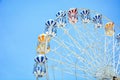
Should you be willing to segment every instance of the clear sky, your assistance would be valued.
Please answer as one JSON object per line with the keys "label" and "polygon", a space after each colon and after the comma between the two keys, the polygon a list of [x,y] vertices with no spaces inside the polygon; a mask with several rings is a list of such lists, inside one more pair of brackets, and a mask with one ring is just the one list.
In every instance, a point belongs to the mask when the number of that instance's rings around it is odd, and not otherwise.
{"label": "clear sky", "polygon": [[0,0],[0,80],[35,80],[35,79],[32,73],[33,67],[34,62],[33,59],[36,53],[36,48],[37,36],[43,32],[45,25],[44,25],[46,20],[53,18],[54,19],[55,18],[55,14],[60,10],[67,10],[70,8],[75,8],[73,7],[80,8],[87,8],[93,10],[95,10],[101,13],[106,16],[112,20],[118,25],[120,25],[120,0]]}

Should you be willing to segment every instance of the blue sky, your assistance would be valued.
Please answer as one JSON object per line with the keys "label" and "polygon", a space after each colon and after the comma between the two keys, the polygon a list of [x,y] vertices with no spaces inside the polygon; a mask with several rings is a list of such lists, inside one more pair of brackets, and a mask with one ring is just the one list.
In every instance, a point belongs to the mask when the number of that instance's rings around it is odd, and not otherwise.
{"label": "blue sky", "polygon": [[35,79],[32,73],[33,66],[34,62],[33,59],[36,53],[36,48],[37,36],[43,32],[45,25],[44,25],[46,20],[53,18],[54,19],[55,18],[55,14],[60,10],[67,10],[70,8],[75,8],[73,7],[80,8],[87,8],[93,10],[95,10],[101,13],[106,16],[112,20],[118,25],[120,25],[120,1],[118,0],[0,0],[0,80],[35,80]]}

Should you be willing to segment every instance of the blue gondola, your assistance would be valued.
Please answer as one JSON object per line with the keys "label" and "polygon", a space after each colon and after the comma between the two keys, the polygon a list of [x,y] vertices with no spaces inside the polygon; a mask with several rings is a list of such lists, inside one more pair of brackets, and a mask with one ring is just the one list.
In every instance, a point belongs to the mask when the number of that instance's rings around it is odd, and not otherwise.
{"label": "blue gondola", "polygon": [[80,13],[80,17],[81,17],[83,23],[89,23],[91,19],[90,16],[90,10],[89,9],[85,9],[81,11],[83,12]]}
{"label": "blue gondola", "polygon": [[65,27],[66,25],[66,12],[64,11],[60,11],[56,14],[57,20],[57,26],[60,27]]}
{"label": "blue gondola", "polygon": [[38,65],[40,64],[36,65],[36,63],[33,70],[33,74],[37,77],[35,78],[40,78],[45,76],[46,74],[46,69],[45,65]]}
{"label": "blue gondola", "polygon": [[57,22],[51,19],[49,19],[45,24],[46,28],[45,29],[45,33],[51,37],[55,37],[57,32]]}
{"label": "blue gondola", "polygon": [[102,15],[100,14],[96,14],[93,18],[93,23],[95,24],[95,28],[101,28],[102,26]]}

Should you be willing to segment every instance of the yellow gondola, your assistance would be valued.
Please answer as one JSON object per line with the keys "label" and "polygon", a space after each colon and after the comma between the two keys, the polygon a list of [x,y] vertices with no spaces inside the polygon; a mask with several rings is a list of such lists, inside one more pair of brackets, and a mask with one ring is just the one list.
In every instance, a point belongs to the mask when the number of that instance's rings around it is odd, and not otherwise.
{"label": "yellow gondola", "polygon": [[114,34],[114,23],[113,22],[109,22],[107,23],[106,23],[105,27],[105,31],[107,36],[113,36]]}
{"label": "yellow gondola", "polygon": [[49,43],[50,41],[50,37],[45,34],[42,34],[38,36],[38,43],[39,41],[37,48],[37,53],[41,54],[45,54],[49,52],[50,51],[50,47]]}

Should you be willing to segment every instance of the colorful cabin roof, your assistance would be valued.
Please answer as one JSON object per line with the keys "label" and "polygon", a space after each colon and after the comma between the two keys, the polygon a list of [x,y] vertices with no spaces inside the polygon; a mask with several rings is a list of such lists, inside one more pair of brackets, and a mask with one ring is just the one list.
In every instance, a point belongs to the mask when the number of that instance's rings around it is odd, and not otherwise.
{"label": "colorful cabin roof", "polygon": [[108,22],[107,24],[106,22],[105,29],[108,30],[113,30],[114,24],[113,22]]}
{"label": "colorful cabin roof", "polygon": [[56,16],[57,18],[64,17],[66,16],[66,12],[61,10],[58,12],[57,12]]}
{"label": "colorful cabin roof", "polygon": [[46,40],[46,34],[42,34],[38,36],[38,41],[41,42],[45,42]]}
{"label": "colorful cabin roof", "polygon": [[42,65],[43,64],[45,64],[47,60],[47,57],[44,55],[38,54],[40,55],[37,55],[34,59],[35,62]]}
{"label": "colorful cabin roof", "polygon": [[50,42],[50,37],[45,34],[40,34],[38,37],[38,41],[41,43]]}
{"label": "colorful cabin roof", "polygon": [[44,24],[48,27],[53,26],[51,27],[56,27],[56,22],[52,19],[50,19]]}

